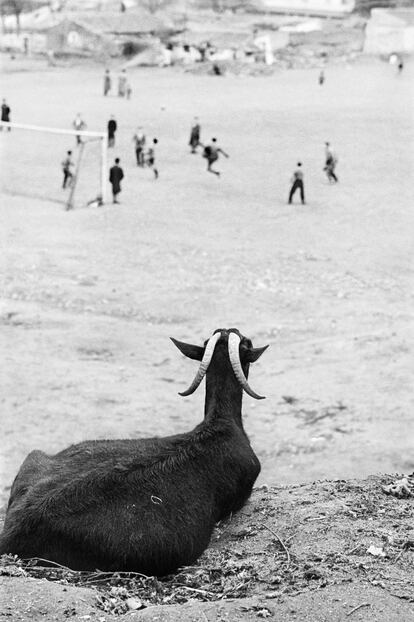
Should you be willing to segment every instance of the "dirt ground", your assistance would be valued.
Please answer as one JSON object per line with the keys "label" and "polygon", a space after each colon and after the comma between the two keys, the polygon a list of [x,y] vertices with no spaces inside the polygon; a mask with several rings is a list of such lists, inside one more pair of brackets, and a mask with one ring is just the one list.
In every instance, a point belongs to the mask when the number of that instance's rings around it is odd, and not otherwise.
{"label": "dirt ground", "polygon": [[129,577],[114,575],[109,579],[102,573],[74,573],[60,569],[25,567],[11,559],[0,563],[0,611],[11,622],[54,620],[110,622],[131,620],[181,622],[283,620],[301,622],[338,622],[348,620],[387,622],[411,622],[413,618],[414,498],[400,499],[383,494],[383,486],[393,480],[388,477],[372,477],[367,480],[327,481],[292,487],[258,488],[242,511],[231,519],[220,524],[208,549],[194,566],[183,568],[173,576],[160,580],[141,576]]}
{"label": "dirt ground", "polygon": [[[293,71],[260,78],[194,76],[173,70],[138,70],[130,75],[134,93],[131,101],[102,97],[101,68],[26,68],[8,63],[1,83],[15,121],[69,128],[77,111],[82,112],[90,130],[103,130],[111,113],[120,124],[115,155],[119,155],[126,174],[120,206],[63,211],[60,163],[71,141],[16,131],[0,134],[2,178],[0,246],[2,426],[0,502],[5,504],[11,482],[26,453],[35,448],[52,453],[83,439],[162,435],[191,429],[202,417],[203,390],[184,400],[176,394],[190,383],[196,368],[171,345],[170,336],[200,344],[215,328],[236,326],[258,346],[270,344],[269,350],[251,370],[251,386],[268,398],[260,403],[245,397],[244,424],[263,466],[258,485],[298,484],[320,479],[364,477],[377,472],[413,472],[412,312],[413,294],[412,234],[414,222],[410,178],[413,168],[413,65],[408,63],[401,77],[386,63],[362,63],[328,70],[323,88],[317,84],[317,71]],[[221,179],[206,174],[204,159],[190,154],[186,143],[193,115],[201,118],[203,140],[216,136],[231,158],[220,160]],[[159,140],[157,155],[160,178],[155,183],[149,170],[136,169],[131,138],[138,123]],[[299,158],[304,165],[307,205],[286,205],[290,176]],[[339,157],[339,185],[330,187],[322,173],[325,140],[330,140]],[[97,190],[97,175],[87,168],[85,183]]]}

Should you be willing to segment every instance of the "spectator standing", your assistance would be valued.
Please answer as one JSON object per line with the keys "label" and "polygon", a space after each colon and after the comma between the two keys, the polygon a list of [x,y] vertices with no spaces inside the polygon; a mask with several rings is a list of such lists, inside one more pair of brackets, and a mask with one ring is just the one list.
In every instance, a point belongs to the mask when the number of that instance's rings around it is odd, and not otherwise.
{"label": "spectator standing", "polygon": [[117,128],[117,123],[113,115],[111,115],[111,117],[107,125],[108,143],[108,147],[112,147],[111,148],[115,146],[115,135]]}
{"label": "spectator standing", "polygon": [[294,195],[297,189],[299,190],[302,204],[305,204],[304,187],[302,166],[302,162],[298,162],[297,167],[293,174],[291,190],[290,191],[288,203],[291,204]]}
{"label": "spectator standing", "polygon": [[109,180],[112,187],[113,203],[116,204],[120,202],[117,199],[118,194],[121,192],[121,188],[120,183],[124,177],[123,169],[119,165],[120,159],[116,157],[114,165],[110,169]]}
{"label": "spectator standing", "polygon": [[191,128],[189,144],[191,148],[191,153],[196,153],[196,150],[200,143],[201,128],[198,117],[194,117],[194,121],[192,126]]}
{"label": "spectator standing", "polygon": [[107,69],[105,70],[104,79],[104,96],[107,96],[110,91],[112,87],[112,81],[109,69]]}
{"label": "spectator standing", "polygon": [[[1,121],[6,123],[10,123],[10,118],[11,110],[5,99],[2,100],[1,113]],[[3,126],[1,123],[0,128],[0,130],[3,130]],[[9,132],[11,130],[10,125],[7,129],[8,129]]]}
{"label": "spectator standing", "polygon": [[118,96],[121,97],[125,97],[126,93],[127,81],[126,71],[127,70],[123,69],[120,74],[118,78]]}
{"label": "spectator standing", "polygon": [[321,86],[323,85],[325,81],[325,77],[324,70],[321,70],[319,76],[318,81]]}

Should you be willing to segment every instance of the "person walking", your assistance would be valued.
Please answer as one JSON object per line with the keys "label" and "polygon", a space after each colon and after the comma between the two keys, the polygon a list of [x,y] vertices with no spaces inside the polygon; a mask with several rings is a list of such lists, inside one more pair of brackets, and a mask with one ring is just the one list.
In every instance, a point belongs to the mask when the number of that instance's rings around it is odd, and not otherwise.
{"label": "person walking", "polygon": [[191,148],[191,152],[192,154],[196,153],[196,150],[200,143],[201,128],[198,117],[194,117],[194,121],[192,126],[191,128],[189,144]]}
{"label": "person walking", "polygon": [[157,138],[154,138],[153,141],[152,146],[148,149],[146,162],[149,168],[151,168],[153,171],[155,179],[158,179],[159,175],[158,170],[155,164],[155,146],[156,146],[158,142]]}
{"label": "person walking", "polygon": [[63,179],[62,188],[64,189],[72,184],[73,180],[73,174],[71,170],[73,166],[72,155],[72,151],[68,150],[65,158],[62,162]]}
{"label": "person walking", "polygon": [[323,85],[325,81],[325,76],[323,68],[320,72],[318,80],[320,86],[322,86]]}
{"label": "person walking", "polygon": [[338,179],[336,175],[335,170],[337,162],[337,159],[335,155],[332,151],[330,147],[330,143],[326,141],[325,146],[325,165],[324,170],[327,175],[329,183],[330,182],[338,183]]}
{"label": "person walking", "polygon": [[112,87],[112,81],[109,69],[107,69],[105,70],[104,79],[104,96],[107,96],[109,93]]}
{"label": "person walking", "polygon": [[121,188],[120,183],[124,177],[123,169],[119,166],[120,160],[119,158],[115,158],[115,163],[110,169],[109,180],[112,186],[113,203],[116,204],[120,202],[117,199],[118,194],[121,192]]}
{"label": "person walking", "polygon": [[[84,131],[87,127],[85,122],[83,120],[80,113],[78,113],[75,118],[73,122],[73,126],[76,131]],[[82,140],[80,135],[76,135],[76,139],[77,145],[81,144]]]}
{"label": "person walking", "polygon": [[109,147],[111,148],[115,146],[115,135],[117,128],[117,123],[113,115],[111,115],[111,117],[107,124],[108,146]]}
{"label": "person walking", "polygon": [[[10,123],[10,118],[11,110],[5,99],[2,100],[1,113],[1,121],[5,123]],[[1,124],[0,127],[0,131],[4,130],[3,129],[3,124]],[[12,131],[11,130],[10,126],[7,127],[8,131]]]}
{"label": "person walking", "polygon": [[227,159],[230,156],[222,149],[217,145],[217,139],[212,137],[211,144],[205,146],[203,152],[203,157],[207,159],[207,171],[214,174],[219,177],[220,176],[220,172],[213,169],[212,166],[219,158],[219,153],[223,154]]}
{"label": "person walking", "polygon": [[133,139],[135,146],[135,150],[137,165],[141,167],[144,166],[144,150],[146,142],[146,137],[141,126],[139,126],[136,133],[134,134]]}
{"label": "person walking", "polygon": [[288,203],[291,204],[294,195],[297,189],[300,191],[300,196],[302,204],[305,204],[304,187],[302,166],[302,162],[298,162],[292,178],[292,184],[290,192],[289,197]]}

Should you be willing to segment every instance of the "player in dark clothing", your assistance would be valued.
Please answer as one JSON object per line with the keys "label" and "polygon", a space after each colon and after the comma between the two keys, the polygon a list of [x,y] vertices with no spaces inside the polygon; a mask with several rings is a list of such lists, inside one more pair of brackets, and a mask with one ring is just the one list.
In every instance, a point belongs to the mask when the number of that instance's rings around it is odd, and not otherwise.
{"label": "player in dark clothing", "polygon": [[296,170],[294,172],[292,180],[292,186],[290,191],[288,203],[291,204],[292,202],[293,196],[297,190],[299,190],[302,204],[305,204],[304,188],[303,177],[303,172],[301,168],[302,164],[298,161]]}
{"label": "player in dark clothing", "polygon": [[73,174],[71,170],[73,166],[73,162],[71,157],[72,155],[72,151],[67,151],[67,156],[62,162],[62,169],[64,177],[63,178],[62,188],[65,189],[67,185],[71,186],[73,179]]}
{"label": "player in dark clothing", "polygon": [[[11,110],[7,103],[5,99],[2,100],[1,113],[1,121],[6,123],[10,123],[10,116]],[[0,127],[0,131],[4,130],[3,129],[3,125],[1,123]],[[12,128],[8,127],[8,131],[12,130],[10,129]]]}
{"label": "player in dark clothing", "polygon": [[119,165],[120,159],[116,157],[114,166],[111,167],[110,171],[109,180],[112,186],[113,202],[114,204],[119,203],[117,197],[121,190],[120,183],[124,177],[123,169]]}
{"label": "player in dark clothing", "polygon": [[112,115],[109,121],[108,122],[107,128],[108,136],[108,147],[114,147],[115,143],[115,133],[117,129],[117,123],[113,115]]}
{"label": "player in dark clothing", "polygon": [[194,123],[191,129],[189,144],[191,148],[191,153],[196,153],[196,150],[200,143],[201,126],[200,126],[199,122],[198,117],[194,117]]}
{"label": "player in dark clothing", "polygon": [[318,81],[321,86],[324,84],[325,80],[325,75],[323,70],[321,70],[319,76]]}
{"label": "player in dark clothing", "polygon": [[204,147],[203,153],[203,157],[207,159],[207,171],[212,173],[216,175],[216,176],[220,176],[220,172],[212,169],[212,165],[219,159],[219,153],[221,153],[227,158],[229,158],[228,154],[223,151],[222,149],[217,146],[217,138],[212,138],[211,144]]}
{"label": "player in dark clothing", "polygon": [[155,163],[155,146],[156,146],[158,142],[157,138],[153,138],[153,144],[148,150],[146,156],[146,162],[147,166],[153,170],[155,179],[158,179],[159,175],[159,173]]}
{"label": "player in dark clothing", "polygon": [[338,179],[336,175],[335,170],[337,162],[337,159],[330,147],[330,143],[326,141],[325,146],[325,166],[323,170],[326,172],[328,179],[330,183],[332,182],[337,183]]}

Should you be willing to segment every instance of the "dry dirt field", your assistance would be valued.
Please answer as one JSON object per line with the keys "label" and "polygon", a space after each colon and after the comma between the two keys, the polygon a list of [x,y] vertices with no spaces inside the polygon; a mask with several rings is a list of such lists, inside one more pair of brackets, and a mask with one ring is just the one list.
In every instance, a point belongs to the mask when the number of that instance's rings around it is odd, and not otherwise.
{"label": "dry dirt field", "polygon": [[[134,89],[132,101],[102,97],[101,69],[27,67],[8,62],[2,82],[2,93],[12,106],[13,121],[69,128],[77,111],[82,112],[90,130],[103,130],[111,113],[120,123],[117,144],[111,156],[120,155],[126,176],[119,207],[63,209],[60,163],[72,140],[18,131],[0,134],[2,182],[0,244],[2,433],[0,483],[0,505],[6,502],[11,481],[24,457],[33,447],[52,453],[83,439],[162,435],[188,430],[202,418],[203,388],[186,400],[177,395],[192,379],[196,365],[182,357],[169,340],[170,336],[200,344],[215,328],[236,326],[257,345],[271,344],[269,350],[251,370],[251,386],[268,399],[259,403],[245,397],[245,426],[263,466],[259,484],[280,486],[322,479],[364,477],[378,472],[414,471],[414,431],[412,377],[413,238],[414,218],[410,177],[413,170],[413,65],[398,78],[388,64],[370,63],[327,69],[327,83],[320,89],[315,71],[293,71],[260,78],[195,76],[172,70],[137,70],[129,75]],[[293,546],[290,569],[268,529],[259,526],[254,546],[265,552],[256,559],[255,547],[227,557],[231,582],[241,574],[249,585],[240,601],[190,609],[147,610],[142,620],[254,620],[278,615],[287,620],[356,620],[409,621],[410,520],[412,503],[382,500],[379,484],[351,484],[349,497],[341,484],[327,484],[318,488],[278,489],[266,500],[257,494],[222,542],[229,550],[256,533],[251,524],[261,516]],[[6,619],[110,619],[92,607],[95,596],[31,579],[13,582],[6,576],[3,588],[13,586]],[[201,117],[203,140],[216,135],[231,159],[220,161],[221,179],[206,174],[204,159],[188,153],[188,130],[195,113]],[[138,124],[158,140],[159,181],[135,166],[131,137]],[[299,157],[304,165],[307,205],[286,205],[290,176]],[[324,141],[330,140],[339,157],[339,185],[329,186],[322,171]],[[83,195],[97,193],[97,170],[92,147],[80,180]],[[380,569],[366,556],[367,545],[386,541],[389,549]],[[274,594],[286,593],[296,600],[253,600],[264,586]],[[278,562],[276,578],[260,584],[260,569]],[[368,577],[371,587],[357,582],[347,588],[346,572]],[[319,553],[320,533],[333,537]],[[362,549],[358,549],[357,531],[364,531]],[[334,505],[320,509],[326,497]]]}
{"label": "dry dirt field", "polygon": [[[381,472],[412,472],[414,431],[412,377],[413,237],[414,215],[410,177],[413,170],[413,65],[398,77],[390,66],[380,62],[328,69],[323,89],[317,83],[317,71],[292,71],[261,78],[195,76],[172,70],[137,70],[130,75],[134,94],[130,101],[102,97],[101,68],[31,68],[7,63],[1,88],[12,107],[13,121],[69,128],[76,112],[81,111],[91,130],[103,130],[111,112],[119,122],[117,146],[110,156],[120,155],[125,174],[121,205],[63,211],[60,162],[73,139],[16,131],[0,134],[3,193],[1,197],[1,322],[2,448],[0,498],[4,503],[13,477],[29,449],[38,448],[52,453],[83,439],[167,434],[191,429],[202,417],[203,389],[185,400],[177,395],[191,380],[196,368],[175,349],[168,337],[200,343],[217,327],[236,326],[256,344],[271,346],[251,372],[251,386],[268,397],[260,403],[245,397],[245,425],[263,467],[259,483],[288,484],[335,477],[346,478]],[[204,141],[216,134],[231,159],[220,159],[221,179],[207,174],[201,155],[190,155],[187,142],[193,114],[200,116]],[[159,140],[157,158],[161,177],[155,182],[150,171],[136,168],[131,137],[138,123]],[[304,165],[307,205],[286,205],[290,175],[299,157]],[[324,140],[330,140],[339,157],[339,185],[330,187],[322,173]],[[99,181],[88,156],[83,181],[95,191]]]}

